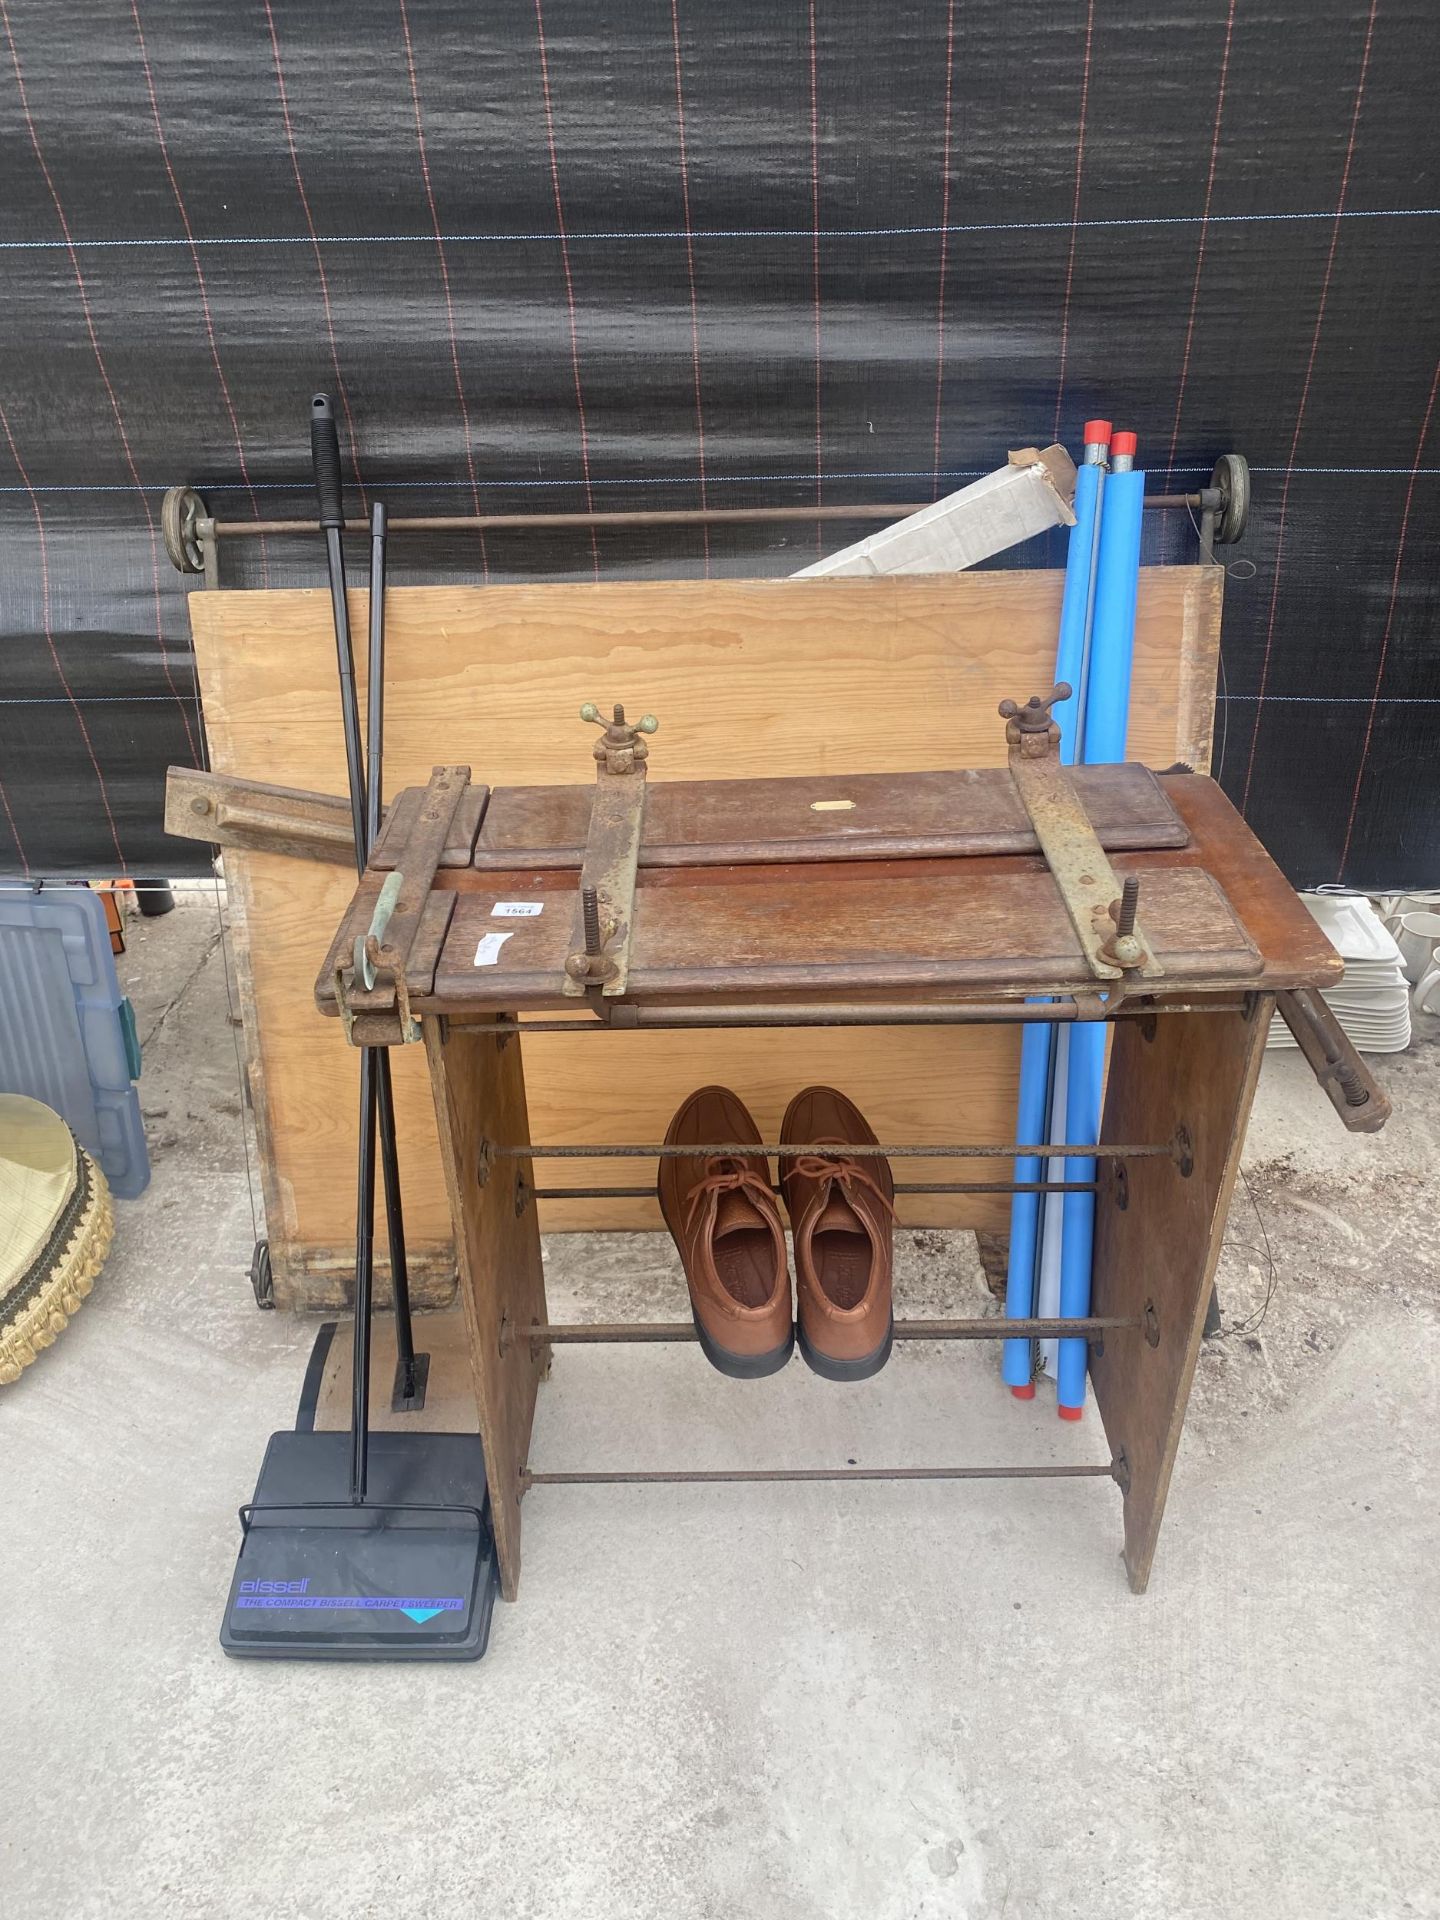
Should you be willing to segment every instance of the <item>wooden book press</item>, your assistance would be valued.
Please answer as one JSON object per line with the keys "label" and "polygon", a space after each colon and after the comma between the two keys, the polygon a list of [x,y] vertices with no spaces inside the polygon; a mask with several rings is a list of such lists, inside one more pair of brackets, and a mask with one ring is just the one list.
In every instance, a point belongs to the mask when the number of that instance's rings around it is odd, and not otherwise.
{"label": "wooden book press", "polygon": [[[1125,1566],[1137,1593],[1149,1575],[1269,1020],[1277,1003],[1346,1125],[1366,1131],[1382,1125],[1389,1107],[1317,992],[1341,977],[1340,958],[1214,781],[1188,772],[1157,775],[1140,765],[1063,768],[1050,711],[1050,698],[1003,704],[1009,766],[976,771],[646,783],[648,740],[657,723],[582,710],[598,726],[593,783],[489,790],[452,765],[398,798],[327,956],[315,993],[355,1045],[424,1043],[431,1076],[504,1594],[518,1590],[522,1496],[538,1484],[679,1481],[1111,1477],[1123,1496]],[[1047,1021],[1104,1020],[1112,1035],[1100,1143],[1046,1154],[1097,1161],[1092,1310],[1086,1319],[897,1320],[896,1339],[1085,1338],[1108,1463],[640,1473],[533,1473],[527,1464],[537,1389],[560,1343],[692,1341],[691,1323],[553,1325],[547,1314],[535,1200],[565,1197],[536,1169],[560,1158],[656,1161],[658,1143],[564,1146],[530,1140],[519,1032],[541,1030],[932,1025],[1033,1020],[1042,998]],[[329,831],[326,799],[177,771],[171,807],[213,785],[207,839],[223,799],[237,844],[275,844],[277,810],[292,814],[291,844]],[[900,1143],[882,1146],[889,1159],[987,1159],[1036,1151],[1035,1143]],[[244,838],[247,807],[266,824]]]}

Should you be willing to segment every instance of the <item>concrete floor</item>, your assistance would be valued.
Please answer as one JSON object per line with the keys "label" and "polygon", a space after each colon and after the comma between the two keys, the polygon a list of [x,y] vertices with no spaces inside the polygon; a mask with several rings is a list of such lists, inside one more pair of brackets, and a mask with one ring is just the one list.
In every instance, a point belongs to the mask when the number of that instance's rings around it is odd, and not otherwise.
{"label": "concrete floor", "polygon": [[[7,1655],[0,1693],[0,1906],[7,1916],[453,1916],[910,1920],[914,1917],[1345,1920],[1440,1914],[1436,1693],[1437,1255],[1434,1216],[1440,1056],[1431,1034],[1379,1067],[1397,1111],[1382,1137],[1347,1137],[1295,1055],[1268,1062],[1219,1284],[1229,1332],[1206,1345],[1150,1595],[1130,1596],[1118,1560],[1118,1502],[1107,1484],[535,1491],[527,1504],[524,1597],[498,1610],[489,1657],[469,1669],[231,1664],[215,1642],[237,1529],[267,1433],[290,1423],[313,1327],[254,1309],[245,1275],[253,1234],[214,904],[192,903],[163,921],[136,923],[123,969],[140,1011],[154,1184],[122,1212],[115,1256],[71,1329],[0,1401],[0,1623]],[[836,1389],[800,1368],[741,1390],[707,1371],[693,1349],[562,1351],[538,1417],[536,1464],[1100,1457],[1098,1421],[1074,1429],[1001,1393],[988,1350],[901,1350],[869,1389]],[[556,1311],[674,1309],[678,1282],[666,1241],[549,1243]],[[980,1301],[982,1281],[968,1236],[903,1234],[899,1288],[909,1312]],[[1263,1319],[1269,1237],[1276,1287]]]}

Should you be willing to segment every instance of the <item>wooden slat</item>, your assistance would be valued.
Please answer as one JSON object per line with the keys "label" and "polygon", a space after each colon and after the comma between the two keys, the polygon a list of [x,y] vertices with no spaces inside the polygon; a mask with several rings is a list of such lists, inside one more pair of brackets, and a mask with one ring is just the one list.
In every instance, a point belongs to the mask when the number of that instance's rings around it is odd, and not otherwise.
{"label": "wooden slat", "polygon": [[[181,766],[167,768],[165,831],[174,836],[232,848],[286,853],[292,856],[354,865],[353,812],[348,798]],[[489,789],[471,786],[464,794],[439,862],[442,867],[469,867]],[[394,866],[394,843],[407,839],[423,797],[423,789],[407,788],[386,811],[369,864],[384,871]]]}
{"label": "wooden slat", "polygon": [[[396,842],[396,859],[401,860],[400,889],[390,921],[380,940],[382,953],[395,956],[396,969],[417,982],[420,991],[428,991],[450,914],[433,902],[431,888],[469,782],[469,766],[452,764],[435,766],[403,848]],[[350,1000],[357,1011],[380,1012],[395,1007],[394,982],[367,990],[354,984]],[[431,937],[418,953],[413,950],[423,919]]]}
{"label": "wooden slat", "polygon": [[[472,784],[465,789],[449,827],[439,861],[440,868],[464,868],[469,866],[484,813],[490,796],[487,786]],[[425,794],[423,788],[408,788],[394,797],[394,802],[386,811],[382,827],[372,850],[369,864],[377,870],[392,871],[396,863],[396,849],[409,841]]]}
{"label": "wooden slat", "polygon": [[165,831],[173,836],[239,849],[269,848],[299,858],[320,860],[355,867],[354,817],[347,798],[229,776],[194,768],[171,766],[166,775]]}
{"label": "wooden slat", "polygon": [[[665,780],[918,771],[1003,763],[997,701],[1050,686],[1062,583],[1059,574],[1006,572],[894,579],[392,589],[388,600],[387,791],[424,783],[438,759],[471,760],[477,780],[514,785],[585,782],[590,731],[577,720],[581,702],[619,698],[662,718],[650,761],[651,799]],[[1006,1138],[1012,1121],[1017,1035],[954,1029],[917,1035],[863,1033],[626,1035],[580,1041],[545,1034],[524,1042],[532,1118],[546,1137],[660,1137],[677,1104],[697,1085],[725,1077],[766,1126],[774,1126],[793,1092],[813,1079],[846,1087],[877,1127],[919,1138]],[[266,1195],[281,1304],[308,1300],[314,1252],[353,1244],[350,1186],[334,1174],[354,1156],[353,1062],[336,1027],[314,1011],[313,984],[354,887],[345,871],[238,851],[226,863],[246,906],[247,1046],[267,1144]],[[213,765],[242,776],[343,793],[345,772],[328,593],[194,593],[189,601]],[[1144,570],[1137,628],[1131,753],[1151,765],[1208,764],[1222,581],[1218,567]],[[419,1261],[441,1261],[450,1235],[427,1085],[411,1048],[393,1056],[411,1243]],[[650,1202],[552,1205],[541,1212],[545,1226],[660,1226]],[[901,1216],[915,1224],[1005,1225],[1004,1197],[906,1203]],[[566,1169],[572,1185],[595,1184],[593,1166]],[[355,593],[350,612],[363,632],[367,599]]]}
{"label": "wooden slat", "polygon": [[[1008,768],[989,767],[948,773],[922,772],[722,781],[657,781],[648,792],[641,844],[641,867],[847,859],[1000,855],[1038,851],[1038,841]],[[472,863],[478,870],[578,868],[589,828],[592,786],[505,788],[493,796]],[[1072,769],[1070,776],[1106,849],[1173,847],[1184,843],[1185,831],[1154,773],[1133,764]]]}
{"label": "wooden slat", "polygon": [[[628,991],[639,1001],[651,996],[898,993],[914,989],[975,994],[1008,988],[1060,992],[1094,985],[1058,888],[1048,871],[995,873],[976,880],[960,860],[953,871],[932,875],[929,861],[890,867],[805,868],[786,883],[763,877],[770,869],[734,869],[727,884],[643,886],[636,893]],[[435,978],[435,996],[451,1010],[553,1007],[572,934],[567,915],[575,896],[552,893],[539,917],[506,922],[493,919],[491,894],[461,893]],[[1262,963],[1209,875],[1195,869],[1146,868],[1143,893],[1146,933],[1175,990],[1259,976]],[[502,925],[510,934],[493,967],[473,964],[480,937]]]}

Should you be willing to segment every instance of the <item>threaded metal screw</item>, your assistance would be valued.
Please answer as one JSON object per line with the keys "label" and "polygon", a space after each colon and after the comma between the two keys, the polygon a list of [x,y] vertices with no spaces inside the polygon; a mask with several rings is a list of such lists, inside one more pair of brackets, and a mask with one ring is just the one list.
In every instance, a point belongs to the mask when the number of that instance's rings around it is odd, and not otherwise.
{"label": "threaded metal screw", "polygon": [[600,925],[597,889],[587,886],[582,889],[582,913],[586,954],[590,957],[599,957],[603,949]]}
{"label": "threaded metal screw", "polygon": [[1333,1067],[1334,1074],[1345,1095],[1347,1106],[1358,1107],[1365,1105],[1369,1099],[1369,1093],[1356,1069],[1347,1061],[1336,1060]]}
{"label": "threaded metal screw", "polygon": [[1116,918],[1116,937],[1125,937],[1133,934],[1135,924],[1140,886],[1139,877],[1133,874],[1124,878],[1121,896]]}

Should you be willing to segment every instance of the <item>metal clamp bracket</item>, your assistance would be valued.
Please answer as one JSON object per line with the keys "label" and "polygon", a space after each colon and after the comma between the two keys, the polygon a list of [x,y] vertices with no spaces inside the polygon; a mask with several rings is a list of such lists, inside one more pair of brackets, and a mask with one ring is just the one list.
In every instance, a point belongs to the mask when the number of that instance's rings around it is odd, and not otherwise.
{"label": "metal clamp bracket", "polygon": [[1131,875],[1122,887],[1059,756],[1060,730],[1049,712],[1053,704],[1070,697],[1071,687],[1062,683],[1044,697],[1033,696],[1021,706],[1011,699],[1000,702],[999,713],[1005,719],[1010,772],[1070,918],[1092,976],[1099,981],[1123,984],[1133,977],[1155,978],[1164,972],[1136,920],[1139,880]]}
{"label": "metal clamp bracket", "polygon": [[648,713],[636,724],[627,723],[623,706],[615,704],[611,722],[604,721],[594,703],[585,703],[579,717],[604,729],[595,745],[596,783],[580,880],[580,895],[572,950],[565,963],[562,991],[569,997],[582,998],[598,989],[600,996],[613,999],[626,991],[637,872],[644,817],[647,746],[644,736],[655,733],[659,722]]}

